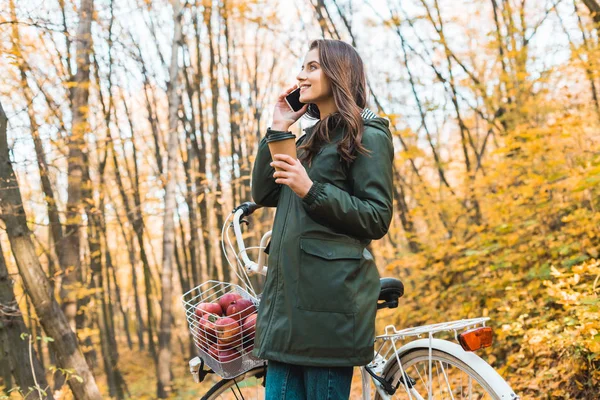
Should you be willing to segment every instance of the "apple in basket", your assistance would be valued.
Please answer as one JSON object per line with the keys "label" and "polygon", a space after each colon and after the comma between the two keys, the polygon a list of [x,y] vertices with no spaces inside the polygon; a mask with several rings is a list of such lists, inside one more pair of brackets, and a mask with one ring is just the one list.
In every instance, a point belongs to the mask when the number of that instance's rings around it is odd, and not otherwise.
{"label": "apple in basket", "polygon": [[201,318],[207,313],[216,315],[220,316],[224,315],[220,305],[217,303],[212,303],[202,302],[204,303],[199,303],[195,308],[195,314],[197,318]]}
{"label": "apple in basket", "polygon": [[256,308],[254,304],[251,300],[242,298],[231,303],[228,307],[226,311],[225,315],[230,317],[236,320],[241,323],[250,315],[256,311]]}
{"label": "apple in basket", "polygon": [[238,347],[243,344],[242,343],[242,336],[240,332],[236,337],[232,340],[217,338],[217,348],[222,349],[229,349],[233,348]]}
{"label": "apple in basket", "polygon": [[214,323],[216,333],[217,337],[223,344],[235,342],[241,335],[241,328],[239,324],[235,319],[228,317],[222,317],[217,319]]}
{"label": "apple in basket", "polygon": [[242,296],[236,293],[229,293],[225,294],[219,298],[218,302],[221,307],[222,311],[222,316],[227,310],[227,309],[231,303],[240,299],[242,299]]}
{"label": "apple in basket", "polygon": [[193,327],[194,331],[193,338],[196,345],[198,347],[207,353],[209,348],[205,331],[199,326],[198,326],[194,328]]}
{"label": "apple in basket", "polygon": [[216,343],[217,337],[215,322],[218,320],[218,317],[210,314],[206,314],[198,321],[198,328],[202,336],[203,333],[208,342]]}
{"label": "apple in basket", "polygon": [[257,314],[252,314],[246,318],[242,326],[243,338],[243,348],[249,351],[253,349],[254,345],[254,341],[256,325]]}
{"label": "apple in basket", "polygon": [[[241,367],[241,361],[240,357],[241,355],[238,350],[233,349],[229,349],[221,350],[214,347],[211,347],[209,351],[209,355],[218,361],[223,363],[230,362],[235,360],[239,360]],[[239,368],[237,364],[234,369]],[[233,367],[235,366],[231,365],[227,367]]]}

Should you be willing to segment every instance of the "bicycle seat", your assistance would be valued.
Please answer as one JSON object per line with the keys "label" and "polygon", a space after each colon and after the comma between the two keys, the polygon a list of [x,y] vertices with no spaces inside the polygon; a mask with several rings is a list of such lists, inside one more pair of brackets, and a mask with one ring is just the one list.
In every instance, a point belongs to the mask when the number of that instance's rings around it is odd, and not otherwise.
{"label": "bicycle seat", "polygon": [[402,282],[398,279],[392,278],[381,278],[380,281],[381,287],[380,294],[378,299],[377,308],[378,310],[384,308],[396,308],[398,305],[398,299],[403,296],[404,292],[404,286]]}

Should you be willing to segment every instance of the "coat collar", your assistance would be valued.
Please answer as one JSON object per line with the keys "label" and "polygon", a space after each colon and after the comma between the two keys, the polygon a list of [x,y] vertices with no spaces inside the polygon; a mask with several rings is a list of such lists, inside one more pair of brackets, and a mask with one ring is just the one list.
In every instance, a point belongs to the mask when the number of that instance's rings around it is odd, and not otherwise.
{"label": "coat collar", "polygon": [[[361,115],[362,119],[363,117],[363,121],[366,121],[372,119],[377,118],[377,116],[373,111],[366,107],[362,110]],[[313,125],[302,130],[306,133],[305,134],[309,135],[312,133],[316,126],[318,122]],[[341,131],[341,129],[335,129],[332,133],[331,137],[329,138],[332,140],[338,136]]]}

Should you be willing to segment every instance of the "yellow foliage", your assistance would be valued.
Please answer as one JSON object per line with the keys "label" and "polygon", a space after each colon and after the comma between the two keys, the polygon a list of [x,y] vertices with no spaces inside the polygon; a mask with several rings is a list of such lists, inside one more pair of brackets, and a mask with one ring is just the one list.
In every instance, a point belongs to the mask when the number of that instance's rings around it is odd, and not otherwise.
{"label": "yellow foliage", "polygon": [[497,149],[488,155],[486,176],[477,176],[473,188],[483,217],[478,224],[464,217],[465,209],[448,198],[441,201],[428,201],[426,210],[417,208],[418,215],[442,213],[467,222],[455,225],[452,239],[436,234],[421,235],[419,240],[424,249],[419,255],[404,255],[387,266],[405,282],[406,294],[395,323],[403,326],[485,315],[490,315],[495,332],[495,343],[487,358],[524,399],[537,399],[549,396],[554,399],[595,398],[600,382],[600,298],[600,264],[598,257],[600,246],[596,227],[600,226],[600,151],[600,144],[586,134],[581,115],[557,114],[552,123],[535,125],[529,122],[517,126],[506,134]]}

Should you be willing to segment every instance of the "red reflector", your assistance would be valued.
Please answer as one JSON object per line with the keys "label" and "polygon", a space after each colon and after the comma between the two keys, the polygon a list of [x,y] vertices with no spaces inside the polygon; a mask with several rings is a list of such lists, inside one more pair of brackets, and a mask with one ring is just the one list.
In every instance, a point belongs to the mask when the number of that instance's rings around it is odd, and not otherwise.
{"label": "red reflector", "polygon": [[466,331],[462,333],[458,336],[459,341],[463,349],[467,351],[475,351],[479,349],[491,346],[493,338],[493,333],[491,327],[479,327]]}

